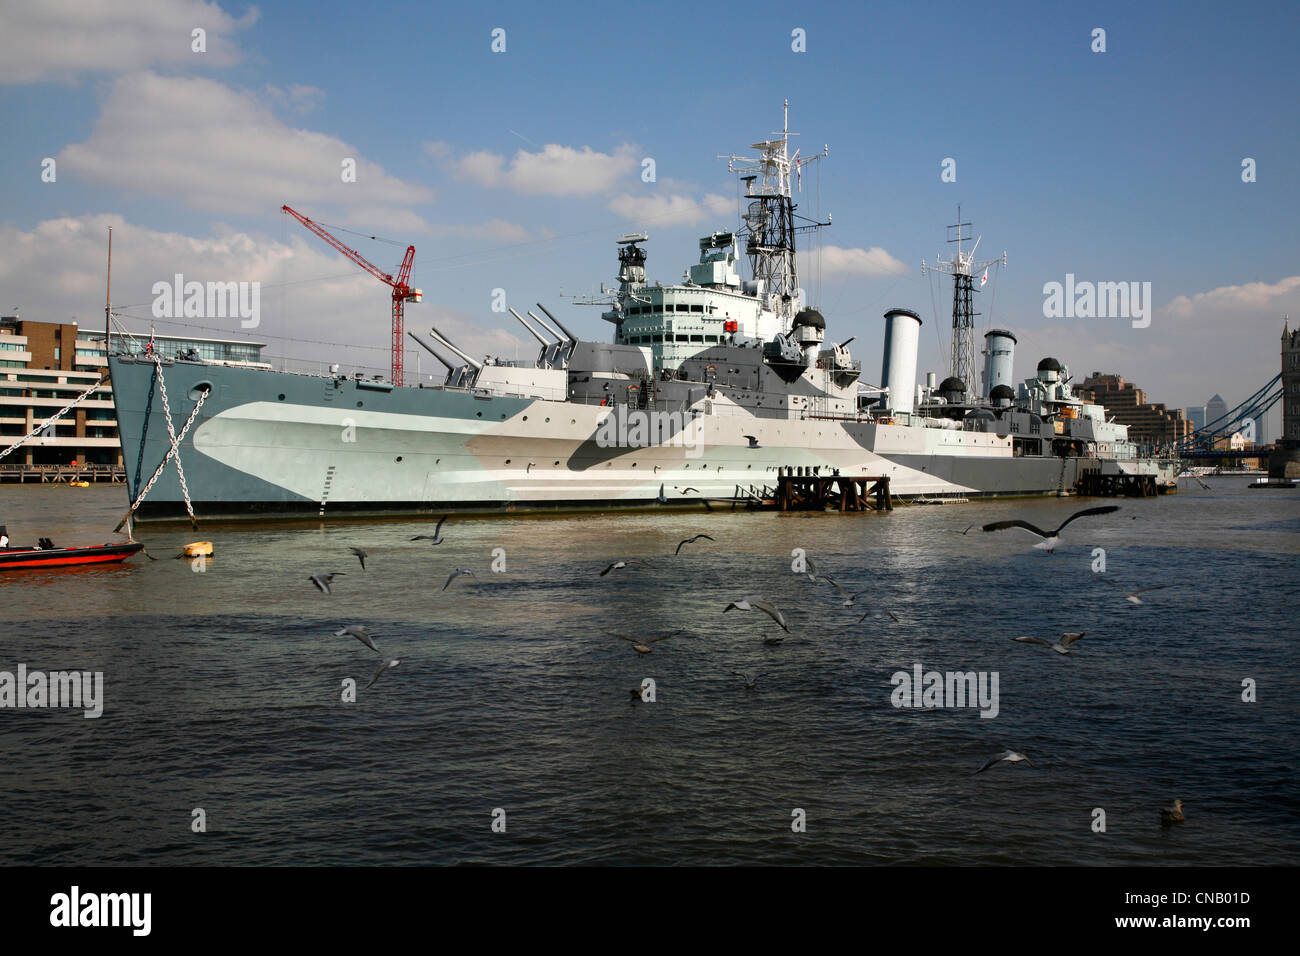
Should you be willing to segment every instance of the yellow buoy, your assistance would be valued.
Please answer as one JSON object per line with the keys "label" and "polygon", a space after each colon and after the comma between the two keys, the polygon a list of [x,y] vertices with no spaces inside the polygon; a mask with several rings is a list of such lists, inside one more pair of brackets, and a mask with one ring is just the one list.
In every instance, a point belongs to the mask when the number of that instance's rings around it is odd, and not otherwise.
{"label": "yellow buoy", "polygon": [[90,486],[90,483],[87,481],[72,481],[68,483],[74,487],[84,488]]}
{"label": "yellow buoy", "polygon": [[213,544],[209,541],[202,541],[186,544],[182,549],[184,557],[204,557],[213,555]]}

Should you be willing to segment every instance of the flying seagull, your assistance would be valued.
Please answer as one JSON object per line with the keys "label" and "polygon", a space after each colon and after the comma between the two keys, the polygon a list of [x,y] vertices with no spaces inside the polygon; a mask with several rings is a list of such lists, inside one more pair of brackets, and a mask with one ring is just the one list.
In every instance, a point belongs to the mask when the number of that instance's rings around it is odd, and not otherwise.
{"label": "flying seagull", "polygon": [[1101,578],[1103,582],[1123,592],[1128,602],[1135,604],[1141,604],[1145,603],[1137,596],[1150,591],[1166,588],[1170,585],[1157,585],[1139,589],[1134,591],[1130,591],[1111,579]]}
{"label": "flying seagull", "polygon": [[333,572],[329,573],[318,573],[310,575],[310,579],[314,586],[322,592],[326,594],[331,594],[331,585],[334,577],[344,575],[344,572]]}
{"label": "flying seagull", "polygon": [[368,552],[358,547],[350,547],[349,550],[352,554],[358,557],[363,571],[365,570],[365,560],[368,556]]}
{"label": "flying seagull", "polygon": [[863,589],[854,593],[847,592],[846,590],[830,577],[823,575],[819,575],[820,580],[826,581],[839,591],[843,598],[842,606],[847,607],[852,606],[857,598],[866,593],[868,589]]}
{"label": "flying seagull", "polygon": [[442,589],[444,592],[457,577],[466,575],[471,576],[475,576],[471,569],[457,568],[447,578]]}
{"label": "flying seagull", "polygon": [[757,595],[746,595],[732,602],[724,609],[724,613],[734,608],[743,611],[757,610],[766,614],[786,632],[790,630],[782,613],[771,603]]}
{"label": "flying seagull", "polygon": [[450,515],[444,515],[438,522],[433,535],[418,535],[410,538],[411,541],[422,540],[428,540],[434,545],[441,544],[444,539],[441,536],[441,528]]}
{"label": "flying seagull", "polygon": [[1172,808],[1164,809],[1161,810],[1161,818],[1162,826],[1167,827],[1184,822],[1185,818],[1182,807],[1183,807],[1182,799],[1176,799]]}
{"label": "flying seagull", "polygon": [[891,610],[884,608],[871,608],[865,612],[863,616],[859,619],[859,624],[865,621],[867,617],[874,615],[878,617],[882,614],[886,615],[892,619],[895,623],[902,623],[900,618]]}
{"label": "flying seagull", "polygon": [[1023,528],[1043,539],[1033,547],[1053,552],[1059,541],[1061,531],[1076,519],[1087,516],[1106,514],[1119,510],[1119,506],[1110,505],[1084,509],[1073,514],[1052,531],[1047,531],[1021,519],[1013,519],[982,525],[983,532],[997,531],[1012,528]]}
{"label": "flying seagull", "polygon": [[716,540],[709,535],[701,533],[680,542],[674,554],[679,554],[683,546],[693,543],[701,539],[706,539],[712,541]]}
{"label": "flying seagull", "polygon": [[753,449],[761,448],[756,437],[752,435],[744,435],[743,437],[749,441],[748,448]]}
{"label": "flying seagull", "polygon": [[757,674],[751,677],[741,672],[732,670],[732,674],[740,677],[745,681],[745,690],[752,690],[755,686],[757,681],[762,677],[767,676],[766,673]]}
{"label": "flying seagull", "polygon": [[633,650],[639,655],[644,655],[652,653],[652,649],[649,645],[674,636],[683,632],[677,631],[652,638],[644,639],[624,634],[606,631],[606,633],[612,636],[631,642],[633,646]]}
{"label": "flying seagull", "polygon": [[379,654],[379,649],[374,642],[367,628],[363,625],[348,625],[335,632],[335,636],[343,636],[348,635],[352,636],[375,652]]}
{"label": "flying seagull", "polygon": [[816,582],[818,575],[817,566],[811,557],[805,557],[805,572],[810,581]]}
{"label": "flying seagull", "polygon": [[675,490],[680,490],[684,494],[688,494],[694,492],[698,494],[700,493],[699,489],[692,487],[683,488],[679,488],[679,486],[675,486]]}
{"label": "flying seagull", "polygon": [[977,774],[986,770],[998,763],[1004,761],[1011,763],[1023,761],[1033,767],[1032,761],[1024,755],[1014,751],[1006,750],[986,761],[979,769],[973,772]]}
{"label": "flying seagull", "polygon": [[656,499],[658,503],[662,504],[666,504],[668,500],[664,492],[664,485],[662,482]]}
{"label": "flying seagull", "polygon": [[624,560],[619,560],[612,563],[599,573],[599,576],[604,576],[615,570],[620,570],[633,565],[637,565],[645,567],[652,567],[647,562],[637,559],[628,559]]}
{"label": "flying seagull", "polygon": [[1044,646],[1048,647],[1063,655],[1070,653],[1069,647],[1076,641],[1082,638],[1086,632],[1064,632],[1059,642],[1052,642],[1040,637],[1032,636],[1025,636],[1012,638],[1013,641]]}
{"label": "flying seagull", "polygon": [[368,684],[362,689],[368,689],[375,684],[378,679],[387,671],[394,668],[400,664],[400,659],[388,659],[383,661],[379,667],[374,673]]}

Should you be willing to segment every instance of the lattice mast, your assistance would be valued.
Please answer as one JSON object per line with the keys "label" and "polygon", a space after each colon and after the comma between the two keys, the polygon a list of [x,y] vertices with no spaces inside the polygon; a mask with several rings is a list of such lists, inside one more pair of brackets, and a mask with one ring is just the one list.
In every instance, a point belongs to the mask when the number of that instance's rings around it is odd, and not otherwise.
{"label": "lattice mast", "polygon": [[724,155],[730,170],[739,174],[746,187],[745,199],[749,201],[743,218],[745,225],[742,231],[754,281],[762,282],[764,306],[779,317],[782,331],[789,331],[795,314],[802,306],[796,259],[796,234],[830,225],[830,217],[825,224],[796,215],[797,205],[793,202],[792,187],[801,188],[801,168],[828,155],[828,145],[816,155],[801,158],[797,149],[792,156],[789,149],[791,133],[788,127],[788,104],[785,100],[783,130],[771,134],[775,138],[751,145],[760,154],[756,157]]}
{"label": "lattice mast", "polygon": [[974,396],[979,393],[975,363],[974,317],[980,314],[973,310],[973,293],[976,274],[980,274],[982,286],[986,270],[995,264],[1006,265],[1006,252],[995,258],[977,261],[975,257],[981,237],[976,238],[969,252],[963,251],[963,243],[971,241],[971,236],[967,231],[973,224],[961,220],[961,208],[958,204],[957,223],[948,226],[948,243],[956,243],[956,253],[947,260],[937,258],[933,265],[923,260],[922,276],[932,272],[951,275],[953,280],[952,332],[950,375],[965,383],[967,396]]}

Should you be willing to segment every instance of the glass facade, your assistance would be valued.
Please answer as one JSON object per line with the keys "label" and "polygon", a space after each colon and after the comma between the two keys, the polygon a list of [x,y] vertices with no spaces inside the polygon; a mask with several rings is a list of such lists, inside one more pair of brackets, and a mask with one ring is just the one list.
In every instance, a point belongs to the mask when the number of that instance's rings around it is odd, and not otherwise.
{"label": "glass facade", "polygon": [[[176,358],[193,354],[199,359],[209,361],[240,362],[260,362],[263,344],[253,343],[176,338],[156,336],[152,345],[159,355],[165,358]],[[124,336],[114,332],[111,342],[114,350],[129,354],[143,354],[149,342],[149,335]],[[77,358],[90,358],[105,359],[103,348],[77,348]],[[85,332],[85,337],[97,343],[104,341],[102,332],[97,335]]]}

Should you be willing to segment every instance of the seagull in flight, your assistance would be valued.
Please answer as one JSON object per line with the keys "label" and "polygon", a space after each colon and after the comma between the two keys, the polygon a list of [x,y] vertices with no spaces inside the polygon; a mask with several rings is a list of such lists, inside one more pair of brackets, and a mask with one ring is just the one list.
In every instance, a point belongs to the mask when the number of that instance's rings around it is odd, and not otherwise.
{"label": "seagull in flight", "polygon": [[646,562],[638,559],[628,559],[624,560],[619,560],[612,563],[599,573],[599,576],[605,576],[612,571],[624,569],[632,565],[644,566],[648,568],[652,566]]}
{"label": "seagull in flight", "polygon": [[675,486],[675,490],[680,490],[684,494],[688,494],[692,492],[698,494],[700,493],[699,489],[692,487],[683,488],[679,488],[679,486]]}
{"label": "seagull in flight", "polygon": [[613,632],[605,632],[610,635],[631,642],[633,646],[633,650],[639,655],[644,655],[652,653],[652,649],[649,645],[682,633],[680,630],[648,639],[644,639],[624,634]]}
{"label": "seagull in flight", "polygon": [[741,672],[732,670],[731,673],[742,678],[746,691],[754,689],[758,680],[768,674],[764,673],[757,674],[751,677]]}
{"label": "seagull in flight", "polygon": [[763,447],[758,443],[758,439],[752,435],[744,435],[743,437],[749,441],[748,448],[753,449],[757,449]]}
{"label": "seagull in flight", "polygon": [[1034,548],[1053,552],[1060,540],[1060,534],[1063,529],[1076,519],[1087,516],[1106,514],[1119,510],[1119,506],[1112,505],[1084,509],[1073,514],[1052,531],[1047,531],[1021,519],[1011,519],[982,525],[983,532],[997,531],[1012,528],[1021,528],[1029,531],[1042,539]]}
{"label": "seagull in flight", "polygon": [[1063,655],[1070,653],[1070,645],[1083,637],[1086,632],[1064,632],[1058,642],[1052,642],[1040,637],[1032,636],[1026,636],[1011,638],[1016,642],[1046,646]]}
{"label": "seagull in flight", "polygon": [[376,683],[381,676],[389,670],[396,667],[401,663],[400,659],[388,659],[383,661],[375,672],[367,685],[362,689],[368,689]]}
{"label": "seagull in flight", "polygon": [[471,576],[475,576],[471,569],[457,568],[447,578],[442,589],[444,592],[457,577],[466,575]]}
{"label": "seagull in flight", "polygon": [[1132,591],[1128,590],[1118,583],[1110,579],[1102,578],[1103,582],[1123,592],[1127,601],[1133,604],[1141,604],[1145,603],[1137,596],[1150,591],[1166,588],[1170,585],[1159,585],[1151,586]]}
{"label": "seagull in flight", "polygon": [[888,616],[896,623],[902,623],[901,618],[891,610],[884,608],[871,608],[865,612],[863,616],[859,619],[859,624],[864,622],[867,617],[874,615],[878,617],[883,614]]}
{"label": "seagull in flight", "polygon": [[656,499],[658,503],[662,504],[666,504],[668,500],[664,492],[664,485],[662,482]]}
{"label": "seagull in flight", "polygon": [[331,594],[331,585],[334,577],[344,575],[344,572],[332,572],[328,573],[318,573],[310,575],[310,579],[314,586],[323,593],[327,594]]}
{"label": "seagull in flight", "polygon": [[724,613],[733,609],[748,611],[756,610],[766,614],[786,632],[790,630],[782,613],[771,603],[758,595],[746,595],[732,602],[724,609]]}
{"label": "seagull in flight", "polygon": [[379,649],[373,640],[367,628],[363,625],[348,625],[335,632],[335,636],[341,636],[350,635],[377,653],[379,653]]}
{"label": "seagull in flight", "polygon": [[365,560],[368,556],[368,552],[358,547],[350,547],[349,551],[359,559],[363,572],[365,569]]}
{"label": "seagull in flight", "polygon": [[428,540],[434,545],[441,544],[444,540],[441,536],[441,528],[451,515],[444,515],[438,522],[433,535],[418,535],[410,538],[411,541],[424,540]]}
{"label": "seagull in flight", "polygon": [[816,582],[819,573],[816,565],[811,557],[805,557],[805,573],[810,581]]}
{"label": "seagull in flight", "polygon": [[819,574],[818,578],[829,583],[842,595],[843,599],[842,606],[847,607],[852,606],[857,598],[866,593],[870,589],[863,589],[854,593],[851,593],[847,591],[829,576]]}
{"label": "seagull in flight", "polygon": [[1022,761],[1034,767],[1031,760],[1024,755],[1011,750],[1006,750],[988,760],[977,770],[973,772],[977,774],[986,770],[998,763],[1004,761],[1010,763],[1014,763]]}
{"label": "seagull in flight", "polygon": [[678,544],[675,554],[680,554],[683,546],[693,543],[701,539],[706,539],[712,541],[716,540],[706,534],[698,534],[690,538],[685,539]]}

